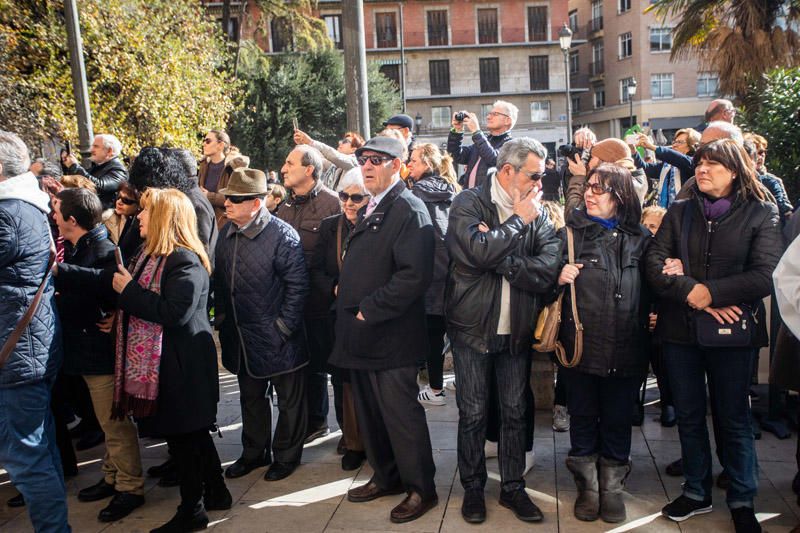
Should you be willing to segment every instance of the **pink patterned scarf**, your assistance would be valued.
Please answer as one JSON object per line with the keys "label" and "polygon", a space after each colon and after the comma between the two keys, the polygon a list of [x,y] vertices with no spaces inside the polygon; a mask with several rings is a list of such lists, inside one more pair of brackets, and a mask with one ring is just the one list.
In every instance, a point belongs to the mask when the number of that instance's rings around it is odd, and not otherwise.
{"label": "pink patterned scarf", "polygon": [[[159,370],[162,351],[163,326],[125,313],[119,308],[116,319],[116,343],[115,384],[111,418],[120,419],[130,415],[140,418],[152,416],[156,410],[159,382]],[[166,257],[152,257],[142,254],[134,259],[132,272],[134,276],[141,270],[141,274],[136,282],[144,289],[160,294],[160,285]],[[127,332],[124,326],[127,319]]]}

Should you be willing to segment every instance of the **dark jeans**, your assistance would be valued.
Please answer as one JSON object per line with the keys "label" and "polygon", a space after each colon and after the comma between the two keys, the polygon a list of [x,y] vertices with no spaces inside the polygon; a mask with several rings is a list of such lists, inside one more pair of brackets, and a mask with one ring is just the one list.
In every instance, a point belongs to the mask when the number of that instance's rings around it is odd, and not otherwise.
{"label": "dark jeans", "polygon": [[193,510],[200,501],[204,491],[204,485],[209,488],[219,490],[225,486],[222,476],[222,469],[219,456],[208,429],[203,429],[194,432],[167,437],[167,442],[177,466],[180,482],[180,492],[181,498],[180,509],[188,512]]}
{"label": "dark jeans", "polygon": [[[265,454],[268,459],[272,455],[275,461],[287,463],[300,463],[307,426],[307,410],[305,393],[306,377],[306,369],[302,368],[293,372],[263,379],[250,377],[246,372],[242,363],[241,372],[238,376],[243,427],[242,432],[243,458],[248,461],[255,461]],[[278,399],[278,417],[274,438],[271,438],[272,418],[272,402],[266,393],[270,384],[274,386]]]}
{"label": "dark jeans", "polygon": [[554,396],[554,405],[566,406],[568,401],[567,394],[566,381],[563,375],[563,368],[559,365],[556,372],[556,378]]}
{"label": "dark jeans", "polygon": [[444,336],[446,332],[446,324],[443,316],[439,315],[426,315],[426,321],[429,349],[426,360],[426,364],[428,372],[429,384],[432,389],[440,390],[443,388],[444,340]]}
{"label": "dark jeans", "polygon": [[[490,382],[489,397],[489,408],[487,422],[486,440],[497,443],[499,439],[500,423],[500,409],[498,395],[498,383],[493,380]],[[524,391],[525,425],[525,452],[533,451],[534,425],[534,409],[535,409],[533,392],[530,383],[528,379],[528,385]]]}
{"label": "dark jeans", "polygon": [[327,418],[329,409],[328,380],[327,362],[333,347],[333,331],[331,322],[326,318],[305,319],[305,326],[309,359],[307,374],[306,394],[308,409],[308,433],[328,426]]}
{"label": "dark jeans", "polygon": [[669,384],[669,378],[665,367],[663,346],[659,343],[651,342],[650,363],[653,371],[656,376],[659,393],[661,407],[669,406],[673,405],[671,390]]}
{"label": "dark jeans", "polygon": [[484,448],[489,410],[490,382],[496,382],[500,422],[499,426],[498,457],[503,491],[513,491],[525,486],[523,475],[525,463],[526,419],[525,391],[529,389],[529,381],[531,362],[530,354],[511,356],[506,344],[504,349],[483,354],[462,346],[454,346],[454,362],[458,393],[456,397],[459,411],[458,438],[458,464],[462,486],[466,489],[485,487],[487,477]]}
{"label": "dark jeans", "polygon": [[696,346],[664,343],[664,358],[675,405],[681,445],[683,469],[685,479],[683,495],[695,500],[711,500],[712,491],[712,459],[706,419],[706,382],[707,378],[714,425],[719,444],[720,461],[731,480],[726,499],[729,508],[752,507],[757,490],[757,464],[748,397],[754,354],[753,349],[704,349]]}
{"label": "dark jeans", "polygon": [[424,409],[417,400],[418,388],[416,381],[417,367],[411,366],[377,371],[351,370],[351,383],[358,424],[368,461],[374,472],[372,480],[382,489],[390,489],[401,485],[408,491],[416,492],[426,499],[434,497],[436,493],[434,478],[435,472],[431,443]]}
{"label": "dark jeans", "polygon": [[627,463],[629,459],[631,446],[632,403],[636,397],[641,380],[637,377],[603,377],[590,374],[574,369],[562,368],[560,376],[566,380],[568,402],[567,405],[570,416],[570,435],[571,447],[569,456],[588,456],[596,454],[613,461]]}

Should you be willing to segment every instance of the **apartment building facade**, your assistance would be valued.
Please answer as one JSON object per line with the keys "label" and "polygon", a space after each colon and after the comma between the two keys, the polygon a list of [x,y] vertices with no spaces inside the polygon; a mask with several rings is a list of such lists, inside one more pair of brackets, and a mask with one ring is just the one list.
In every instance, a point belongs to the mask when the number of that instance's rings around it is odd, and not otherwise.
{"label": "apartment building facade", "polygon": [[[379,64],[381,72],[403,88],[405,112],[416,119],[418,139],[439,144],[447,139],[452,113],[465,109],[484,117],[496,99],[513,102],[520,110],[515,132],[517,136],[530,135],[546,144],[551,151],[566,140],[566,70],[563,53],[559,47],[558,30],[568,19],[568,0],[430,0],[376,1],[364,0],[364,28],[368,62]],[[245,38],[254,38],[266,52],[279,53],[290,48],[291,34],[279,21],[270,21],[268,35],[253,35],[253,17],[259,17],[253,5],[245,5],[241,12],[247,12],[240,28]],[[337,0],[319,0],[317,15],[325,21],[329,37],[341,49],[342,37],[341,1]],[[214,16],[221,16],[221,2],[206,2],[206,6]],[[232,2],[231,11],[234,17],[240,12],[240,2]],[[575,86],[573,96],[587,91],[586,87]],[[240,31],[238,20],[229,25],[230,31]]]}
{"label": "apartment building facade", "polygon": [[630,0],[569,0],[569,25],[583,34],[587,40],[571,52],[570,63],[571,78],[589,89],[576,97],[573,113],[574,123],[589,125],[599,137],[620,136],[629,127],[631,110],[628,88],[632,80],[636,79],[636,93],[632,98],[633,122],[653,131],[662,130],[669,140],[676,129],[695,126],[702,122],[704,112],[710,101],[717,96],[718,77],[715,73],[704,71],[694,59],[670,62],[673,20],[660,21],[653,13],[643,12],[653,2]]}

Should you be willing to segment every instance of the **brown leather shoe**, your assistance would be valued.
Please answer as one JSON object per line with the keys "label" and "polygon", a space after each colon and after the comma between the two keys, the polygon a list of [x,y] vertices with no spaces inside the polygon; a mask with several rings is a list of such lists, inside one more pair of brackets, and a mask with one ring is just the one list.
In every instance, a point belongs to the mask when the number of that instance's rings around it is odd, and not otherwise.
{"label": "brown leather shoe", "polygon": [[385,496],[401,494],[406,492],[402,486],[398,486],[390,489],[381,489],[374,481],[370,480],[368,483],[359,487],[349,490],[347,494],[347,499],[351,502],[359,503],[371,501]]}
{"label": "brown leather shoe", "polygon": [[390,518],[391,522],[396,523],[403,523],[412,521],[417,519],[423,515],[429,510],[438,504],[438,495],[423,500],[422,496],[415,492],[411,492],[403,502],[402,502],[391,511]]}

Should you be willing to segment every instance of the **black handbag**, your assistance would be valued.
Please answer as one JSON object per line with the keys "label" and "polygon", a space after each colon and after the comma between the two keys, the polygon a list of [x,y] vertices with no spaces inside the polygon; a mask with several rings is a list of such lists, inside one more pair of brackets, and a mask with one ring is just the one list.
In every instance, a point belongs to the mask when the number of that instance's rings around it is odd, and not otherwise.
{"label": "black handbag", "polygon": [[[694,335],[699,346],[706,348],[738,348],[751,347],[753,343],[753,336],[756,323],[751,306],[746,304],[739,305],[743,312],[739,320],[731,324],[721,324],[710,314],[702,310],[693,310],[690,316],[690,327],[694,329]],[[687,202],[684,209],[682,219],[680,249],[684,272],[689,272],[689,264],[688,241],[694,208],[691,202]]]}

